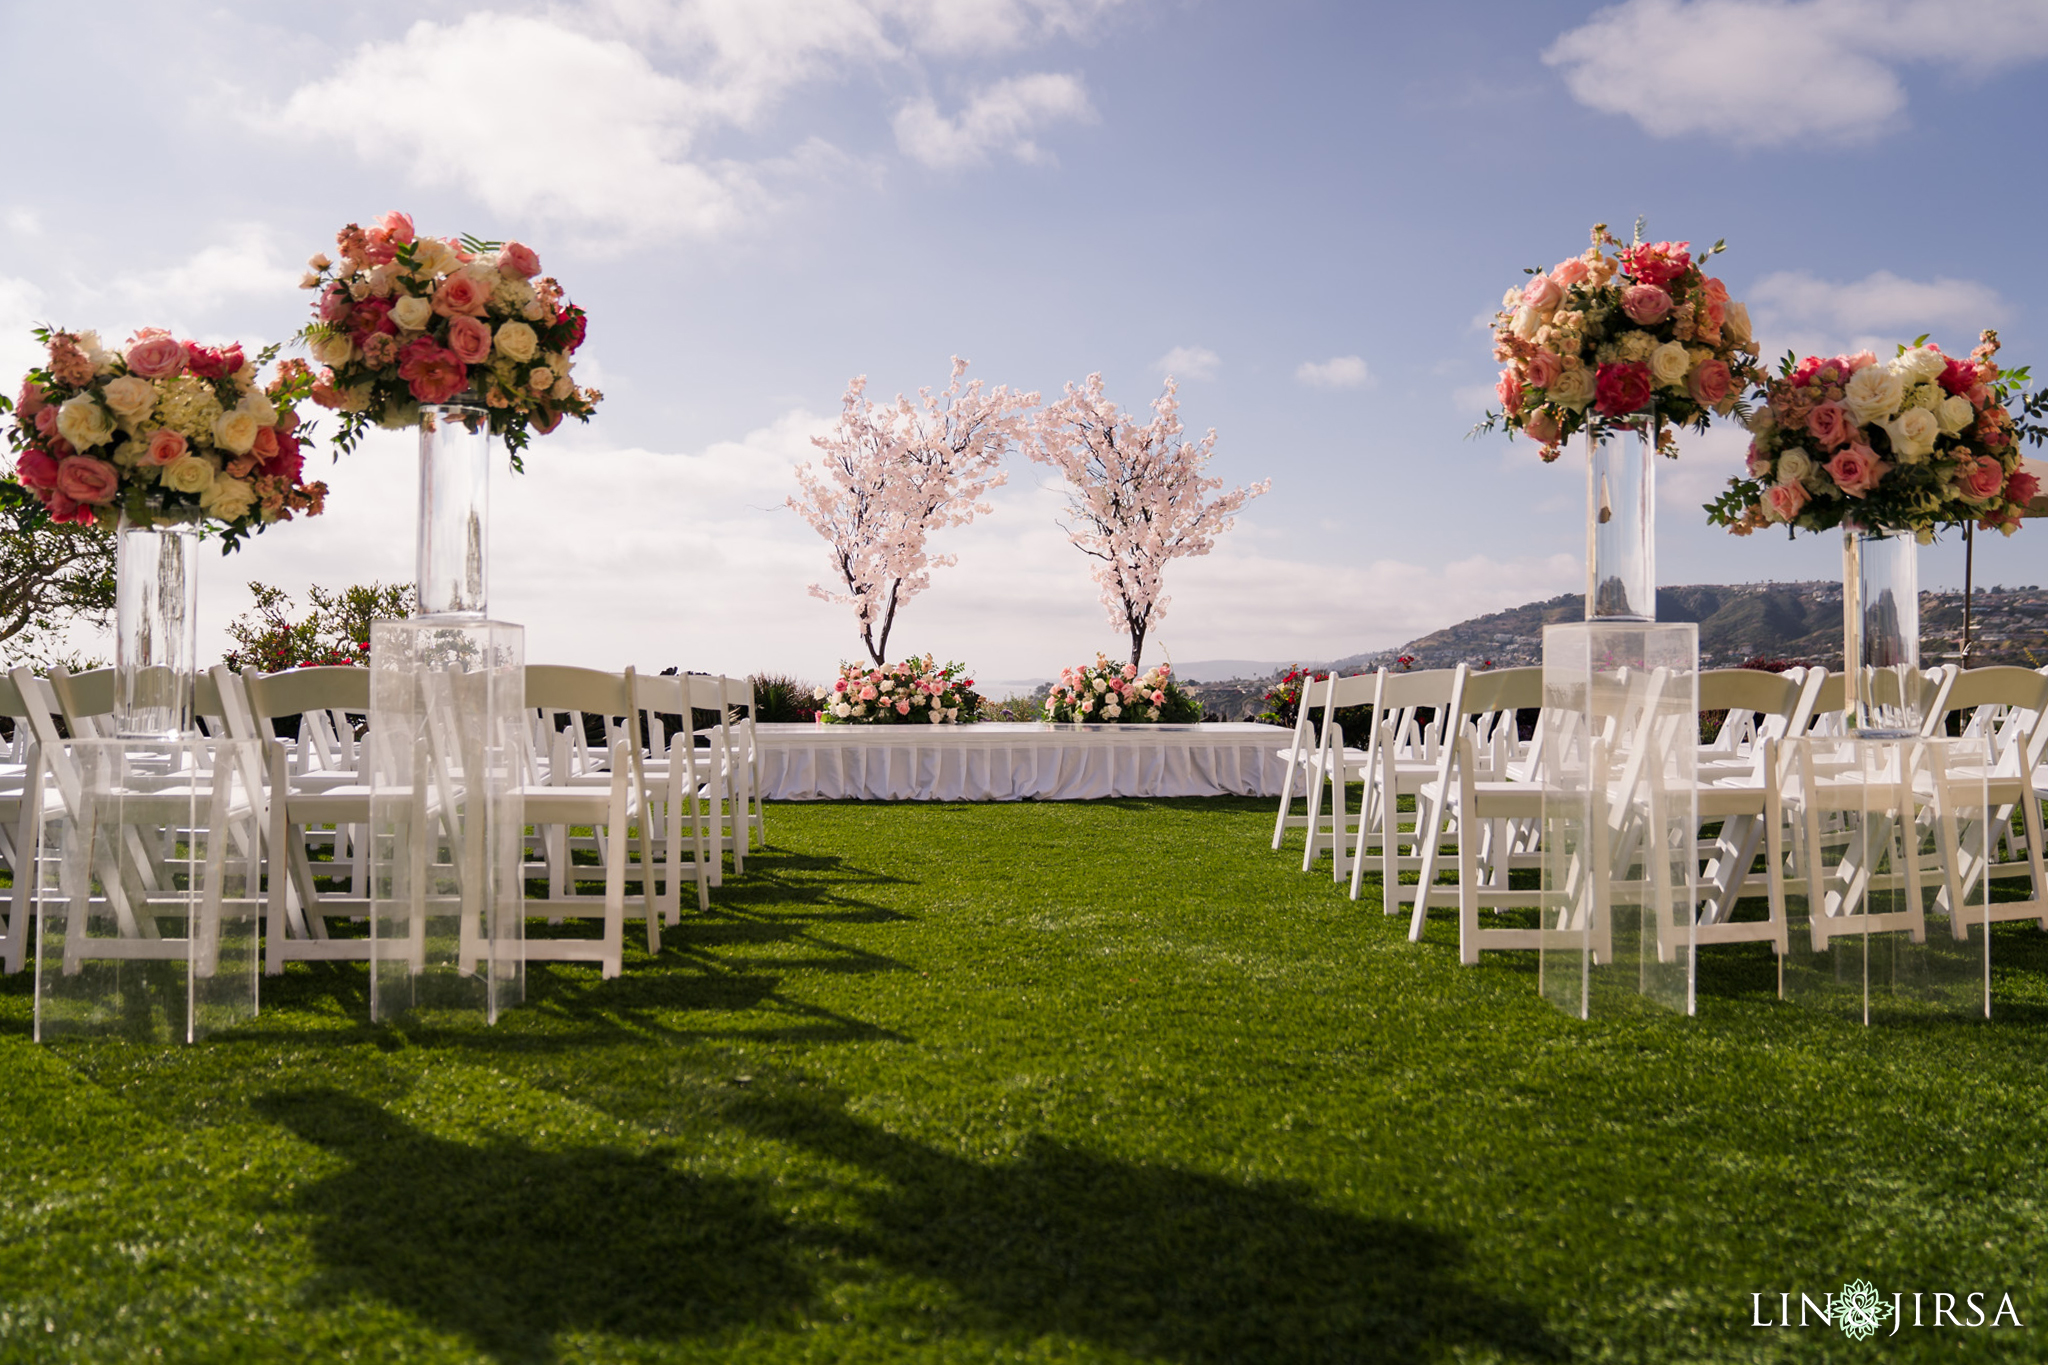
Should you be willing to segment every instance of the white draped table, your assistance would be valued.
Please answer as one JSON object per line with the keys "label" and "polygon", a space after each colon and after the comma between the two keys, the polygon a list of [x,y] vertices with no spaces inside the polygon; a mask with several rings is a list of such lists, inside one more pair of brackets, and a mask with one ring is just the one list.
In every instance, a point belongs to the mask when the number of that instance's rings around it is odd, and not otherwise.
{"label": "white draped table", "polygon": [[980,723],[964,726],[769,724],[758,725],[762,794],[769,799],[968,800],[1081,800],[1113,797],[1278,796],[1286,765],[1277,754],[1293,740],[1290,729],[1257,723],[1215,723],[1184,725],[1079,725],[1036,723]]}

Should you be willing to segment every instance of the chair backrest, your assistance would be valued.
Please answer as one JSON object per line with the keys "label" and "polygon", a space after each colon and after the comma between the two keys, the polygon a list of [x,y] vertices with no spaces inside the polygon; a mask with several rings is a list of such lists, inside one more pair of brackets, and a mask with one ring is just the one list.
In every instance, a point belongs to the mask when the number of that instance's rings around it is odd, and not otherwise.
{"label": "chair backrest", "polygon": [[1322,685],[1319,704],[1322,710],[1341,709],[1377,703],[1385,669],[1374,672],[1347,676],[1330,675]]}
{"label": "chair backrest", "polygon": [[1742,711],[1789,716],[1801,694],[1804,676],[1795,681],[1786,675],[1756,669],[1730,668],[1701,671],[1698,680],[1699,709],[1703,711],[1721,710]]}
{"label": "chair backrest", "polygon": [[2000,706],[2035,712],[2040,711],[2048,697],[2048,676],[2018,666],[1992,666],[1962,671],[1956,676],[1943,699],[1938,713],[1930,715],[1929,735],[1941,735],[1940,723],[1950,713],[1988,706]]}
{"label": "chair backrest", "polygon": [[261,723],[317,710],[335,710],[368,713],[370,702],[370,668],[351,666],[324,666],[260,674],[243,674],[243,683],[253,716]]}
{"label": "chair backrest", "polygon": [[115,703],[113,668],[103,668],[73,675],[60,665],[52,667],[47,683],[69,730],[76,737],[111,736],[113,732],[112,715]]}
{"label": "chair backrest", "polygon": [[554,709],[601,716],[606,718],[627,716],[633,714],[634,702],[629,680],[633,675],[631,668],[621,674],[573,666],[551,665],[528,665],[525,670],[526,706],[531,709]]}
{"label": "chair backrest", "polygon": [[[1380,714],[1393,724],[1392,742],[1397,752],[1412,753],[1414,757],[1429,758],[1444,735],[1448,704],[1466,668],[1460,665],[1456,668],[1387,674],[1380,691]],[[1425,726],[1416,722],[1416,710],[1426,707],[1434,710],[1434,716]]]}
{"label": "chair backrest", "polygon": [[1470,716],[1541,707],[1543,700],[1543,669],[1531,666],[1468,673],[1459,709],[1459,715]]}

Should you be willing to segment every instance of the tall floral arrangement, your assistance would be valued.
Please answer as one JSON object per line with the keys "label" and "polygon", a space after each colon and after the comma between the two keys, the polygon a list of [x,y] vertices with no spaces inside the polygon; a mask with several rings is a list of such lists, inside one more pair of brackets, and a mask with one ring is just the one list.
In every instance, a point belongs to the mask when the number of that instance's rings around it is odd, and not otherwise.
{"label": "tall floral arrangement", "polygon": [[314,381],[303,361],[284,360],[266,384],[259,376],[275,347],[250,360],[239,343],[212,348],[153,327],[139,330],[120,348],[108,349],[95,332],[36,329],[48,351],[47,363],[29,371],[13,404],[8,439],[15,454],[14,479],[34,496],[47,516],[57,523],[110,526],[124,513],[132,523],[200,519],[220,527],[225,550],[276,522],[322,512],[326,487],[303,481],[303,430],[295,405],[310,394]]}
{"label": "tall floral arrangement", "polygon": [[1044,706],[1045,720],[1058,722],[1117,723],[1194,723],[1201,719],[1201,707],[1173,680],[1171,666],[1162,663],[1142,673],[1131,663],[1116,664],[1099,652],[1093,664],[1063,669],[1060,681],[1051,688]]}
{"label": "tall floral arrangement", "polygon": [[981,701],[963,664],[952,662],[941,665],[928,653],[889,665],[841,664],[838,676],[830,687],[816,689],[820,720],[828,723],[863,724],[949,724],[975,721]]}
{"label": "tall floral arrangement", "polygon": [[1771,525],[1818,531],[1848,522],[1870,530],[1913,530],[1925,542],[1939,525],[1972,523],[2011,534],[2039,490],[2038,480],[2020,468],[2019,429],[2005,404],[2025,381],[2025,370],[2004,371],[1994,361],[2000,342],[1988,329],[1967,359],[1948,356],[1922,338],[1882,363],[1869,351],[1840,356],[1785,357],[1779,375],[1764,384],[1749,424],[1753,435],[1745,470],[1707,510],[1711,521],[1741,536]]}
{"label": "tall floral arrangement", "polygon": [[1093,571],[1110,623],[1131,640],[1130,665],[1139,667],[1147,634],[1171,604],[1163,589],[1164,568],[1173,558],[1206,555],[1246,502],[1270,490],[1271,480],[1221,493],[1224,480],[1204,476],[1217,438],[1212,428],[1200,442],[1182,441],[1175,381],[1169,375],[1151,421],[1142,425],[1105,396],[1102,374],[1091,373],[1083,387],[1068,382],[1063,397],[1043,409],[1032,424],[1029,458],[1058,470],[1067,482],[1069,522],[1062,524],[1073,544],[1096,562]]}
{"label": "tall floral arrangement", "polygon": [[468,392],[489,409],[491,430],[503,439],[518,469],[531,431],[548,434],[568,415],[588,422],[603,394],[574,382],[574,357],[586,336],[587,314],[566,299],[558,280],[541,276],[538,255],[523,243],[419,236],[410,217],[394,210],[367,229],[350,223],[336,235],[340,260],[314,255],[300,285],[317,292],[316,319],[299,334],[323,368],[312,390],[313,401],[340,413],[339,445],[351,449],[368,428],[416,426],[420,404],[448,403]]}
{"label": "tall floral arrangement", "polygon": [[1711,416],[1732,413],[1745,389],[1763,379],[1746,309],[1702,266],[1726,247],[1721,240],[1695,260],[1688,242],[1642,242],[1640,222],[1633,242],[1626,247],[1601,224],[1594,225],[1590,248],[1546,271],[1531,268],[1527,284],[1508,290],[1494,321],[1494,357],[1503,364],[1496,390],[1502,408],[1488,412],[1474,434],[1500,426],[1538,441],[1543,461],[1555,461],[1564,442],[1583,429],[1635,415],[1653,402],[1661,419],[1660,449],[1676,455],[1675,424],[1705,430]]}

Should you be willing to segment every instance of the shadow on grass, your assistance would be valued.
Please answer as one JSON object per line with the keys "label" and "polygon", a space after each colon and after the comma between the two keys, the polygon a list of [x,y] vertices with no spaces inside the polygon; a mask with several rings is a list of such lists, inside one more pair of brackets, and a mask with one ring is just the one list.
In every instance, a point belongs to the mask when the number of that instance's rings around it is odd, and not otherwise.
{"label": "shadow on grass", "polygon": [[339,1172],[300,1185],[286,1205],[313,1220],[309,1241],[321,1267],[308,1292],[323,1305],[371,1294],[505,1362],[552,1362],[559,1333],[595,1332],[648,1341],[711,1336],[744,1326],[775,1326],[815,1297],[790,1226],[768,1206],[769,1182],[679,1173],[666,1158],[595,1146],[551,1151],[504,1139],[459,1144],[421,1132],[364,1099],[331,1089],[273,1093],[255,1102],[259,1112],[347,1163]]}
{"label": "shadow on grass", "polygon": [[1032,1137],[1018,1158],[989,1166],[865,1125],[837,1108],[795,1096],[761,1096],[735,1102],[726,1116],[759,1136],[796,1145],[875,1177],[852,1190],[865,1226],[842,1243],[851,1254],[952,1286],[972,1329],[1000,1338],[1064,1335],[1144,1358],[1178,1361],[1415,1361],[1460,1347],[1518,1359],[1562,1359],[1566,1352],[1528,1307],[1482,1290],[1467,1278],[1459,1239],[1414,1223],[1362,1218],[1318,1207],[1288,1184],[1239,1182],[1154,1164],[1133,1164],[1042,1137]]}

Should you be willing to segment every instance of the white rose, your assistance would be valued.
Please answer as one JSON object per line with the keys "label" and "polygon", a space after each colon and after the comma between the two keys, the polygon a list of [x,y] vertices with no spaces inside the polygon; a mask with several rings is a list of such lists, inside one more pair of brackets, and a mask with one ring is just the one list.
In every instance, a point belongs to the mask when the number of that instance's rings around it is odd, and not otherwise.
{"label": "white rose", "polygon": [[368,411],[372,398],[372,385],[363,383],[340,390],[341,410],[345,412],[359,412]]}
{"label": "white rose", "polygon": [[1968,428],[1975,419],[1975,408],[1966,396],[1958,394],[1946,398],[1935,411],[1941,430],[1947,434],[1956,434]]}
{"label": "white rose", "polygon": [[547,315],[547,308],[539,299],[535,298],[526,303],[520,311],[524,317],[531,321],[536,321]]}
{"label": "white rose", "polygon": [[1918,347],[1904,352],[1890,362],[1890,367],[1903,378],[1918,380],[1931,380],[1939,376],[1946,367],[1947,358],[1938,351],[1927,347]]}
{"label": "white rose", "polygon": [[1781,485],[1798,484],[1813,472],[1814,462],[1801,447],[1789,447],[1779,454],[1776,472],[1776,482]]}
{"label": "white rose", "polygon": [[1533,338],[1541,322],[1535,311],[1523,305],[1517,309],[1512,320],[1511,329],[1516,337],[1526,340]]}
{"label": "white rose", "polygon": [[1549,402],[1582,411],[1595,397],[1595,374],[1590,368],[1582,367],[1562,371],[1557,382],[1544,392]]}
{"label": "white rose", "polygon": [[1859,425],[1881,422],[1896,412],[1903,397],[1904,387],[1900,377],[1885,366],[1869,365],[1856,372],[1847,386],[1843,402]]}
{"label": "white rose", "polygon": [[944,713],[942,709],[934,709],[928,713],[928,719],[931,724],[941,724],[944,720]]}
{"label": "white rose", "polygon": [[96,331],[88,329],[77,334],[78,346],[93,365],[95,374],[110,373],[115,367],[115,362],[122,357],[104,348]]}
{"label": "white rose", "polygon": [[1902,413],[1894,420],[1886,424],[1895,457],[1906,463],[1915,463],[1931,453],[1940,430],[1938,419],[1926,409],[1912,408]]}
{"label": "white rose", "polygon": [[1503,311],[1512,311],[1517,309],[1521,306],[1522,296],[1522,289],[1518,287],[1512,287],[1504,292],[1501,305]]}
{"label": "white rose", "polygon": [[565,400],[572,396],[575,391],[574,382],[566,374],[557,379],[552,391],[551,396],[558,401]]}
{"label": "white rose", "polygon": [[213,428],[214,443],[219,448],[236,455],[246,454],[253,447],[259,427],[253,415],[239,407],[224,414],[215,421]]}
{"label": "white rose", "polygon": [[1102,710],[1102,715],[1106,718],[1115,718],[1121,714],[1121,707],[1112,702],[1105,704]]}
{"label": "white rose", "polygon": [[408,295],[395,302],[389,315],[402,330],[415,331],[423,330],[432,316],[432,306],[429,300],[418,296]]}
{"label": "white rose", "polygon": [[497,330],[494,344],[499,353],[512,361],[522,363],[532,359],[538,350],[538,338],[533,328],[524,322],[512,321],[501,325]]}
{"label": "white rose", "polygon": [[204,457],[188,453],[162,469],[159,479],[164,486],[181,493],[203,493],[212,485],[215,475],[214,465]]}
{"label": "white rose", "polygon": [[1105,679],[1098,678],[1093,681],[1093,690],[1097,693],[1101,693],[1107,691],[1107,683]]}
{"label": "white rose", "polygon": [[399,271],[395,263],[385,263],[372,268],[365,282],[367,295],[382,298],[390,297],[396,289],[396,282]]}
{"label": "white rose", "polygon": [[233,521],[247,514],[256,501],[254,490],[247,482],[226,476],[214,479],[201,496],[201,506],[211,514],[224,520]]}
{"label": "white rose", "polygon": [[834,705],[833,710],[834,717],[844,718],[850,715],[852,710],[851,705],[841,702]]}
{"label": "white rose", "polygon": [[1725,337],[1735,346],[1743,346],[1752,339],[1750,319],[1745,304],[1731,300],[1726,304],[1723,331]]}
{"label": "white rose", "polygon": [[535,367],[529,374],[529,385],[535,393],[546,393],[553,387],[556,377],[551,369],[544,365]]}
{"label": "white rose", "polygon": [[354,346],[347,334],[335,333],[315,339],[311,347],[312,355],[321,364],[337,368],[347,364],[355,354]]}
{"label": "white rose", "polygon": [[1691,367],[1691,358],[1682,342],[1672,341],[1659,346],[1649,355],[1649,368],[1656,383],[1667,388],[1683,388],[1686,376]]}
{"label": "white rose", "polygon": [[279,415],[273,401],[260,389],[252,389],[242,396],[237,405],[238,409],[249,414],[260,427],[272,427],[277,423]]}
{"label": "white rose", "polygon": [[1944,394],[1937,384],[1928,383],[1915,386],[1910,391],[1903,406],[1934,411],[1938,410],[1944,400]]}
{"label": "white rose", "polygon": [[58,411],[57,425],[60,435],[80,452],[108,441],[115,428],[114,419],[96,399],[88,394],[78,394],[65,402]]}
{"label": "white rose", "polygon": [[878,692],[886,693],[892,690],[894,686],[893,682],[887,679],[883,679],[878,686]]}
{"label": "white rose", "polygon": [[149,381],[130,375],[114,378],[104,387],[104,400],[118,418],[132,424],[146,418],[155,407],[157,396],[153,386]]}
{"label": "white rose", "polygon": [[437,239],[420,239],[416,243],[413,255],[414,273],[418,274],[423,271],[435,275],[444,275],[452,272],[461,264],[454,250],[445,243]]}

